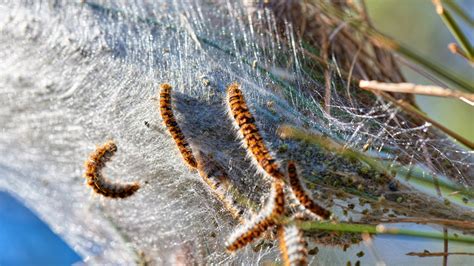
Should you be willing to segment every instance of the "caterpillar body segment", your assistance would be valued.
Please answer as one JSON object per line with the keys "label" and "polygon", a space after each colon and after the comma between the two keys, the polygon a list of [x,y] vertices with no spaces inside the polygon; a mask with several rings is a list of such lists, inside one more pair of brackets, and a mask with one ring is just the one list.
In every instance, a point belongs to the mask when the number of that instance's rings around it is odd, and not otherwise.
{"label": "caterpillar body segment", "polygon": [[306,209],[312,213],[324,219],[329,219],[331,216],[331,212],[330,212],[318,204],[312,199],[302,183],[298,175],[295,163],[291,161],[288,164],[288,176],[289,182],[292,192],[301,205]]}
{"label": "caterpillar body segment", "polygon": [[292,190],[290,186],[286,185],[285,188],[285,192],[287,203],[288,209],[287,214],[290,215],[294,214],[295,217],[300,220],[313,221],[318,220],[322,220],[322,218],[304,207],[296,197]]}
{"label": "caterpillar body segment", "polygon": [[245,247],[245,246],[261,236],[269,228],[277,224],[278,220],[285,210],[284,183],[279,180],[275,180],[272,185],[272,188],[268,202],[257,215],[248,220],[233,233],[231,235],[226,243],[226,249],[230,252],[234,252],[239,249]]}
{"label": "caterpillar body segment", "polygon": [[172,108],[172,101],[171,96],[172,86],[166,83],[162,83],[160,87],[159,107],[161,116],[165,125],[176,144],[185,162],[191,169],[195,169],[197,166],[197,162],[192,152],[191,146],[190,146],[176,120]]}
{"label": "caterpillar body segment", "polygon": [[280,251],[282,256],[284,266],[299,266],[308,265],[308,260],[307,243],[304,238],[302,231],[294,225],[281,225],[278,229],[278,235]]}
{"label": "caterpillar body segment", "polygon": [[134,194],[141,186],[137,183],[129,183],[113,182],[107,178],[102,174],[102,170],[117,150],[116,144],[112,141],[109,141],[101,146],[97,147],[95,151],[90,154],[88,159],[85,164],[85,171],[84,176],[87,180],[87,184],[97,193],[106,197],[117,198],[125,198]]}
{"label": "caterpillar body segment", "polygon": [[275,160],[271,155],[265,144],[263,139],[255,123],[255,119],[249,110],[242,92],[239,88],[239,83],[233,83],[227,87],[227,103],[229,115],[234,122],[234,125],[247,150],[247,152],[258,169],[272,178],[279,179],[283,179],[284,176],[279,169],[279,167]]}
{"label": "caterpillar body segment", "polygon": [[231,181],[225,169],[209,156],[199,150],[196,157],[197,161],[197,168],[199,173],[203,180],[207,185],[212,193],[218,200],[222,202],[227,211],[232,215],[234,219],[238,220],[242,225],[244,222],[243,215],[246,209],[239,205],[237,201],[230,192],[232,188]]}

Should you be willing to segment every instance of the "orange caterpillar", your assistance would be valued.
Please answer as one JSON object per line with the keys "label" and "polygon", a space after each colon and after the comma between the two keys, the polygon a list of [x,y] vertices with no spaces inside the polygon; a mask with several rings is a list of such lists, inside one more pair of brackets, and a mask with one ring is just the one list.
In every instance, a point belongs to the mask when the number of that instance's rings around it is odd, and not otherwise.
{"label": "orange caterpillar", "polygon": [[172,108],[171,95],[171,85],[165,83],[160,85],[160,112],[165,125],[170,133],[176,144],[184,160],[191,169],[195,169],[197,166],[197,161],[193,155],[192,150],[175,119]]}
{"label": "orange caterpillar", "polygon": [[298,176],[296,167],[295,163],[290,161],[288,164],[288,175],[289,181],[292,191],[294,195],[305,209],[306,209],[323,219],[329,219],[331,215],[329,211],[319,205],[311,198],[301,182]]}
{"label": "orange caterpillar", "polygon": [[294,225],[288,225],[284,226],[279,226],[278,231],[278,236],[280,249],[282,256],[284,266],[297,265],[308,265],[307,256],[308,258],[307,244],[304,238],[301,230]]}
{"label": "orange caterpillar", "polygon": [[245,144],[249,155],[260,170],[274,178],[283,180],[284,176],[279,170],[278,165],[272,157],[263,140],[255,123],[255,120],[248,108],[241,90],[240,91],[238,83],[232,83],[227,89],[227,101],[229,113],[234,122],[234,124]]}
{"label": "orange caterpillar", "polygon": [[258,238],[269,228],[276,225],[278,218],[284,213],[285,209],[284,183],[279,180],[275,180],[272,184],[272,189],[268,203],[263,208],[258,215],[247,221],[232,234],[231,235],[226,243],[226,248],[229,252],[233,252],[245,246],[254,240]]}
{"label": "orange caterpillar", "polygon": [[116,198],[125,198],[134,194],[141,186],[137,183],[123,184],[119,182],[115,183],[103,176],[101,172],[105,165],[111,158],[117,150],[116,144],[112,141],[108,141],[90,154],[88,159],[85,163],[85,171],[84,176],[87,180],[87,184],[97,193],[107,197]]}
{"label": "orange caterpillar", "polygon": [[236,202],[236,198],[235,200],[229,192],[232,185],[230,181],[226,171],[209,156],[199,150],[196,158],[197,158],[198,165],[197,169],[203,180],[208,186],[211,190],[214,196],[222,202],[224,206],[234,218],[243,224],[244,222],[242,216],[246,210]]}

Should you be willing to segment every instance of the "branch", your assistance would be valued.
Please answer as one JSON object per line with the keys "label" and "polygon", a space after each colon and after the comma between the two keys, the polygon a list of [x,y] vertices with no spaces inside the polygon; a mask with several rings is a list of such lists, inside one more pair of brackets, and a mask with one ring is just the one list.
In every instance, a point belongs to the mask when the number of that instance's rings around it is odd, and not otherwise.
{"label": "branch", "polygon": [[359,87],[363,89],[368,89],[395,92],[415,94],[434,96],[442,97],[446,97],[457,98],[471,105],[474,105],[474,94],[472,93],[461,92],[461,91],[434,86],[419,85],[410,83],[385,83],[374,81],[361,80],[359,83]]}

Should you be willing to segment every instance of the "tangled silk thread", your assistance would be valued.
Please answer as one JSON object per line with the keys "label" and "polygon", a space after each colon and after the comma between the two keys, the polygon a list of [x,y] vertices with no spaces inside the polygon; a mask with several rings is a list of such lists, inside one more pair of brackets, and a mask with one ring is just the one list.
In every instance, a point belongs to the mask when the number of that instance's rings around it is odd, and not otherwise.
{"label": "tangled silk thread", "polygon": [[[236,220],[240,221],[241,225],[230,235],[225,245],[228,252],[234,252],[244,247],[264,234],[267,230],[276,226],[278,230],[279,243],[283,261],[285,265],[307,265],[306,243],[301,230],[294,225],[280,223],[281,219],[287,209],[285,198],[285,193],[290,193],[302,205],[303,209],[310,212],[320,218],[327,219],[331,216],[330,212],[316,203],[309,195],[298,176],[295,162],[288,162],[288,182],[292,190],[286,189],[285,177],[275,160],[271,155],[255,123],[255,119],[249,109],[238,83],[232,83],[227,90],[227,97],[228,113],[247,150],[250,157],[262,174],[271,180],[272,186],[267,202],[258,213],[247,220],[241,218],[246,209],[241,207],[229,192],[232,185],[225,169],[212,159],[212,157],[199,150],[196,158],[191,148],[176,120],[172,108],[171,85],[164,83],[160,85],[159,100],[159,109],[163,122],[176,144],[185,162],[190,169],[197,169],[202,179],[212,193],[223,205]],[[88,184],[94,191],[107,197],[116,198],[125,198],[136,192],[140,187],[138,183],[126,184],[112,182],[102,175],[101,170],[117,150],[117,147],[113,141],[109,141],[98,147],[89,157],[85,164],[86,168],[85,176]]]}

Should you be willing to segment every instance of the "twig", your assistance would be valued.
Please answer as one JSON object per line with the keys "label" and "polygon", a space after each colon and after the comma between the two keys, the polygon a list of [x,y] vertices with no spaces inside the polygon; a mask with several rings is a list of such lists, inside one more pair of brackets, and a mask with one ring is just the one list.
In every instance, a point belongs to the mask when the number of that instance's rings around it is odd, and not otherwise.
{"label": "twig", "polygon": [[465,101],[466,100],[472,102],[471,105],[474,105],[474,93],[467,93],[456,90],[444,88],[436,86],[432,86],[420,85],[409,83],[385,83],[374,81],[361,80],[359,83],[359,87],[363,89],[381,90],[383,91],[396,92],[417,94],[424,95],[444,97],[448,97],[457,98]]}
{"label": "twig", "polygon": [[331,89],[331,69],[329,63],[329,57],[330,43],[326,32],[323,33],[322,50],[322,57],[328,66],[324,68],[325,91],[324,100],[324,104],[325,110],[329,115],[330,113]]}
{"label": "twig", "polygon": [[430,118],[426,115],[411,105],[404,101],[399,101],[397,100],[387,93],[382,91],[376,91],[387,100],[393,103],[397,106],[403,109],[407,114],[426,122],[430,123],[445,133],[464,145],[474,151],[474,143],[463,137],[457,133],[451,130],[434,120]]}
{"label": "twig", "polygon": [[355,66],[357,62],[357,59],[359,55],[362,48],[362,46],[360,46],[353,58],[349,72],[347,82],[346,91],[348,99],[352,106],[354,106],[352,97],[350,93],[350,89],[351,85],[353,71]]}
{"label": "twig", "polygon": [[474,253],[464,252],[449,252],[451,253],[445,252],[412,252],[405,254],[409,256],[428,257],[446,256],[453,255],[463,255],[474,256]]}
{"label": "twig", "polygon": [[401,235],[425,238],[435,239],[442,240],[447,239],[451,241],[467,243],[474,243],[474,238],[470,236],[449,234],[446,237],[443,233],[437,232],[432,232],[416,230],[411,230],[399,228],[388,228],[381,224],[375,226],[371,225],[351,223],[339,223],[316,221],[289,221],[286,223],[294,223],[303,230],[308,231],[320,231],[318,230],[331,231],[347,232],[358,233],[366,233],[378,235],[380,234],[393,235]]}
{"label": "twig", "polygon": [[408,223],[429,224],[434,224],[459,227],[467,230],[468,229],[474,229],[474,222],[469,221],[455,220],[446,219],[438,218],[385,218],[380,220],[380,222],[387,223]]}
{"label": "twig", "polygon": [[[392,178],[392,174],[389,173],[394,170],[399,174],[403,176],[410,176],[410,177],[426,183],[425,178],[431,182],[433,178],[431,172],[426,173],[426,172],[419,176],[417,175],[405,166],[393,163],[385,164],[382,162],[359,151],[346,147],[337,141],[313,132],[299,128],[287,125],[282,125],[277,129],[277,134],[282,138],[298,139],[323,148],[329,151],[334,152],[343,156],[361,161],[377,171],[384,173],[389,177]],[[450,184],[450,183],[445,182],[438,178],[439,186],[444,190],[448,190],[447,193],[455,191],[459,191],[458,194],[461,193],[470,197],[474,196],[474,191]],[[474,223],[472,223],[472,227],[474,230]]]}
{"label": "twig", "polygon": [[395,51],[406,57],[415,63],[424,67],[432,73],[436,74],[440,77],[455,84],[461,88],[474,93],[474,85],[463,79],[458,76],[458,75],[447,69],[445,69],[437,64],[429,60],[423,56],[413,51],[402,44],[398,44],[398,46],[395,46]]}
{"label": "twig", "polygon": [[[393,51],[407,58],[411,61],[422,66],[434,74],[436,74],[445,79],[470,92],[474,92],[474,86],[469,82],[460,77],[455,73],[436,64],[405,45],[382,33],[373,28],[367,27],[365,26],[365,22],[355,20],[347,21],[349,27],[357,32],[364,33],[374,45]],[[332,9],[329,4],[320,3],[320,8],[324,11],[331,13],[343,20],[344,16],[342,12]]]}
{"label": "twig", "polygon": [[460,56],[467,60],[467,61],[471,63],[472,66],[474,66],[474,58],[472,58],[470,59],[466,53],[461,49],[459,47],[456,43],[450,43],[449,45],[448,43],[448,48],[450,51],[452,53]]}
{"label": "twig", "polygon": [[448,238],[447,240],[448,231],[446,227],[445,228],[444,226],[443,231],[445,237],[444,242],[444,251],[443,262],[443,266],[447,266],[448,257],[447,253],[448,255]]}

